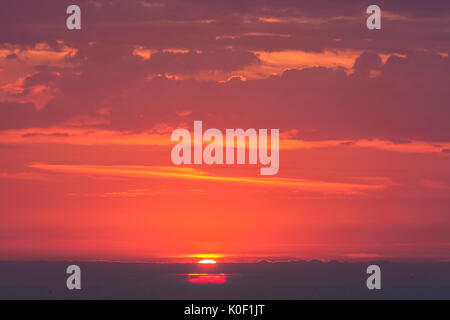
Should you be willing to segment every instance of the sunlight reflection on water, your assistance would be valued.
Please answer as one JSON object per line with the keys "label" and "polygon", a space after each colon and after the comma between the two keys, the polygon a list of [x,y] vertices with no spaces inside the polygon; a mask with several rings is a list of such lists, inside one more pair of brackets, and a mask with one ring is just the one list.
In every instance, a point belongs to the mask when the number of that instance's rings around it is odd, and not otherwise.
{"label": "sunlight reflection on water", "polygon": [[183,275],[186,276],[189,283],[196,284],[224,284],[230,276],[229,274],[219,274],[197,273],[192,273],[191,274],[187,274]]}

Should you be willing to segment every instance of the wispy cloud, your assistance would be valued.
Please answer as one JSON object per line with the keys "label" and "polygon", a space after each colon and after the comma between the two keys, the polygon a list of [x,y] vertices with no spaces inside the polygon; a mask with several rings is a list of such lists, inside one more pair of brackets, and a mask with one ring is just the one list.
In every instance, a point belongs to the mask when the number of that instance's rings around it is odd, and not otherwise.
{"label": "wispy cloud", "polygon": [[[134,132],[84,128],[36,128],[13,130],[7,130],[0,133],[0,142],[5,145],[42,143],[49,144],[88,145],[137,145],[160,146],[170,146],[174,145],[170,138],[170,133],[175,128],[167,124],[159,124],[152,129],[147,131],[138,133]],[[450,142],[435,142],[410,140],[398,142],[379,139],[364,139],[352,140],[348,139],[332,140],[305,140],[292,138],[291,130],[280,134],[280,150],[298,150],[336,147],[357,148],[369,148],[392,152],[409,153],[434,153],[443,155],[448,154],[447,150],[450,150]]]}
{"label": "wispy cloud", "polygon": [[160,178],[193,180],[231,183],[250,184],[260,186],[288,188],[300,190],[330,194],[359,194],[368,191],[377,191],[385,188],[387,186],[381,180],[370,183],[357,183],[331,182],[314,180],[290,178],[241,177],[231,176],[221,176],[213,175],[201,170],[189,168],[158,166],[125,166],[115,165],[111,166],[93,165],[73,165],[61,164],[31,163],[30,168],[62,173],[77,174],[103,175],[136,178],[149,178],[153,177]]}
{"label": "wispy cloud", "polygon": [[9,172],[3,171],[5,172],[0,172],[0,179],[4,179],[25,180],[34,180],[47,181],[51,181],[51,178],[42,174],[35,172]]}

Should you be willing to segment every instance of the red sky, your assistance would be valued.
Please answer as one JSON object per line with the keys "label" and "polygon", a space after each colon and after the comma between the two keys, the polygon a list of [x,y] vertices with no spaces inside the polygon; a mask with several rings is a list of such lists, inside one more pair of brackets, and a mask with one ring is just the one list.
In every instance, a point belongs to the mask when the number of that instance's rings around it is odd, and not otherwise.
{"label": "red sky", "polygon": [[[450,94],[449,87],[450,7],[448,1],[412,1],[382,2],[382,30],[366,30],[366,3],[357,0],[331,4],[327,1],[179,1],[77,1],[82,10],[82,31],[66,31],[65,1],[17,1],[0,4],[0,259],[78,259],[143,260],[211,254],[222,255],[222,259],[292,257],[310,259],[401,259],[450,260]],[[204,166],[173,166],[170,156],[173,145],[169,138],[175,127],[192,130],[193,120],[202,120],[204,128],[280,129],[280,170],[276,176],[261,177],[257,165]]]}

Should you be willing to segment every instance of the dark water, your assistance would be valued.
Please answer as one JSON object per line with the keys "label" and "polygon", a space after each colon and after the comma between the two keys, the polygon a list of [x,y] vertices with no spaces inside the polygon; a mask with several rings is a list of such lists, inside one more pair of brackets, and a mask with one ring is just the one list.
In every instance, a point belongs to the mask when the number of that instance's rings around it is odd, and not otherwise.
{"label": "dark water", "polygon": [[[372,263],[311,262],[271,263],[231,263],[203,266],[196,264],[155,264],[133,263],[74,262],[0,262],[0,299],[239,299],[392,299],[450,299],[450,263],[440,263],[432,264],[376,262],[382,269],[382,290],[369,291],[366,286],[366,267]],[[78,264],[81,268],[82,290],[69,291],[66,287],[66,267],[71,264]]]}

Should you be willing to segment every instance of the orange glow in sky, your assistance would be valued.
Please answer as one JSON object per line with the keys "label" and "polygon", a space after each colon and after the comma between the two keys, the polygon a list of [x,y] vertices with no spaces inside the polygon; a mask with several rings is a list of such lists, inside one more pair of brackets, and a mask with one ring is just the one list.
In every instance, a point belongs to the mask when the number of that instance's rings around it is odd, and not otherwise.
{"label": "orange glow in sky", "polygon": [[[448,19],[411,8],[391,12],[385,27],[394,26],[396,31],[383,41],[379,32],[365,31],[364,12],[351,5],[329,6],[322,17],[317,14],[315,6],[303,1],[267,1],[249,6],[243,2],[217,1],[213,7],[202,1],[197,7],[208,20],[201,20],[179,0],[164,6],[142,5],[147,1],[134,0],[124,15],[119,0],[109,0],[108,10],[88,0],[84,9],[97,18],[98,27],[69,36],[63,22],[59,28],[42,27],[64,19],[64,10],[49,10],[34,0],[23,13],[19,6],[6,5],[0,24],[0,30],[9,36],[0,38],[0,261],[21,260],[171,262],[193,264],[204,273],[229,263],[304,260],[403,260],[450,261],[450,132],[448,128],[450,67],[448,34],[435,30],[448,30]],[[226,132],[234,129],[279,130],[279,172],[272,176],[261,176],[260,165],[250,164],[250,139],[241,147],[245,161],[237,165],[238,149],[233,154],[233,161],[228,162]],[[171,154],[180,141],[172,141],[172,134],[179,129],[187,130],[191,163],[174,164]],[[210,155],[217,145],[217,162],[195,161],[195,149]],[[206,139],[205,133],[215,127],[223,138]],[[195,122],[203,123],[197,140],[195,136]],[[114,19],[114,37],[109,36],[110,20]],[[414,22],[421,13],[428,23]],[[11,23],[14,16],[30,15]],[[258,152],[255,163],[264,158]]]}

